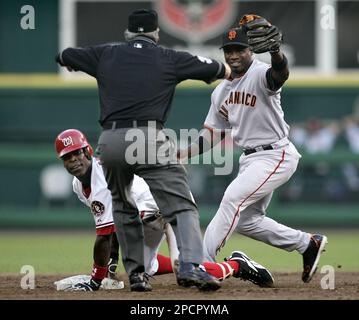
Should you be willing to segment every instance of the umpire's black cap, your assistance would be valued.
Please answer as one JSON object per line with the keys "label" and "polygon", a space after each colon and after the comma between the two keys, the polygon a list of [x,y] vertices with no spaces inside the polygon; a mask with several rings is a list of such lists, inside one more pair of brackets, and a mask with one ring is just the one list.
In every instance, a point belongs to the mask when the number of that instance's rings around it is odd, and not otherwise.
{"label": "umpire's black cap", "polygon": [[222,46],[219,48],[221,49],[227,46],[232,45],[238,45],[244,47],[249,47],[248,43],[248,39],[246,33],[243,29],[242,27],[235,27],[237,28],[232,28],[226,31],[223,35],[222,42]]}
{"label": "umpire's black cap", "polygon": [[158,16],[156,11],[152,10],[142,9],[138,9],[133,12],[129,15],[128,24],[128,31],[135,33],[143,33],[155,31],[158,27]]}

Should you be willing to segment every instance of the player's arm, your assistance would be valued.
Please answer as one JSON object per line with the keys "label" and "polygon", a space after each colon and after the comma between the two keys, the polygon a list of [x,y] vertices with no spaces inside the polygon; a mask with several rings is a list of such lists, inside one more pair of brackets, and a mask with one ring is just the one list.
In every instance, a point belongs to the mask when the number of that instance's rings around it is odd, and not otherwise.
{"label": "player's arm", "polygon": [[97,235],[94,246],[93,253],[94,262],[97,266],[104,267],[107,273],[107,265],[110,258],[112,234],[107,234],[105,235]]}
{"label": "player's arm", "polygon": [[228,118],[219,106],[216,97],[217,93],[221,91],[221,85],[219,85],[214,91],[211,96],[211,105],[208,113],[204,122],[204,129],[200,133],[197,139],[187,148],[182,150],[178,150],[177,155],[177,159],[181,160],[186,158],[190,158],[204,153],[211,149],[225,138],[226,130],[231,128],[229,123]]}
{"label": "player's arm", "polygon": [[266,77],[269,89],[273,91],[275,91],[282,87],[286,80],[288,79],[289,75],[289,71],[287,58],[285,56],[279,49],[278,52],[271,52],[271,68],[267,70]]}
{"label": "player's arm", "polygon": [[197,139],[187,148],[178,150],[177,154],[177,158],[180,160],[187,158],[190,158],[195,156],[200,155],[210,150],[221,141],[225,138],[225,133],[223,130],[219,130],[206,127],[202,129]]}
{"label": "player's arm", "polygon": [[90,281],[83,283],[79,283],[74,286],[71,291],[96,291],[100,288],[102,281],[106,276],[108,271],[108,266],[107,266],[110,256],[111,238],[111,234],[97,234],[93,250],[93,256],[94,260],[92,272]]}
{"label": "player's arm", "polygon": [[92,280],[96,282],[100,286],[102,281],[107,275],[109,262],[111,257],[116,257],[118,262],[118,252],[119,246],[117,240],[116,234],[114,232],[114,227],[115,226],[111,225],[95,229],[97,234],[93,250],[93,255],[94,263],[92,273]]}

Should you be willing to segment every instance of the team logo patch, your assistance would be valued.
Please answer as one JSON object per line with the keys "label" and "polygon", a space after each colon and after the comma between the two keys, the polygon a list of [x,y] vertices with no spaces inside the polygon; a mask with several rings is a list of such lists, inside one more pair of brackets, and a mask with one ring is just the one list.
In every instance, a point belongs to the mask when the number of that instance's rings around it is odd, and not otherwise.
{"label": "team logo patch", "polygon": [[104,204],[98,201],[93,201],[91,204],[91,212],[92,212],[94,216],[99,216],[103,214],[105,210],[105,208]]}
{"label": "team logo patch", "polygon": [[230,30],[228,34],[228,39],[231,40],[235,39],[236,38],[236,34],[237,34],[235,30]]}

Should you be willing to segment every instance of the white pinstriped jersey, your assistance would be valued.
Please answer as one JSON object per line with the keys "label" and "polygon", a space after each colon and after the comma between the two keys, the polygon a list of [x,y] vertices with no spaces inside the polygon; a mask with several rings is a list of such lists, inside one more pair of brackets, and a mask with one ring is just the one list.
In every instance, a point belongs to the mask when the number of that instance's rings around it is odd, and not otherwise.
{"label": "white pinstriped jersey", "polygon": [[[100,228],[113,225],[112,208],[112,200],[111,193],[107,187],[107,183],[104,176],[103,170],[97,159],[93,158],[92,161],[91,186],[91,192],[88,198],[86,198],[81,182],[75,176],[73,180],[73,190],[84,204],[90,208],[95,220],[96,228]],[[158,207],[153,198],[148,186],[144,180],[134,174],[133,184],[131,190],[131,194],[136,204],[139,211],[145,211],[145,216],[159,211]]]}
{"label": "white pinstriped jersey", "polygon": [[289,130],[289,125],[285,122],[283,111],[281,107],[280,96],[281,88],[277,91],[272,91],[267,87],[266,72],[270,66],[255,59],[248,70],[241,78],[233,79],[232,81],[224,80],[216,87],[211,96],[211,106],[206,118],[204,126],[215,129],[232,129],[231,133],[234,141],[238,146],[245,148],[253,148],[261,145],[272,144],[288,136]]}

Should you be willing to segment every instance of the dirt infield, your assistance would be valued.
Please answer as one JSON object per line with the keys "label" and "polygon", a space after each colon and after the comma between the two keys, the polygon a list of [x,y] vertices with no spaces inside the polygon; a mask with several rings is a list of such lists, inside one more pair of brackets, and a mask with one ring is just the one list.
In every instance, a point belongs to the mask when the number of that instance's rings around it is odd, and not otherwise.
{"label": "dirt infield", "polygon": [[0,299],[21,299],[36,300],[40,299],[51,300],[79,300],[86,299],[111,300],[115,299],[132,300],[243,300],[241,299],[250,300],[254,299],[265,300],[275,300],[279,299],[284,300],[311,300],[315,299],[320,300],[340,300],[359,299],[359,273],[351,273],[337,272],[335,275],[335,290],[326,290],[321,288],[321,279],[323,275],[317,273],[310,284],[304,284],[300,279],[300,274],[296,273],[273,273],[277,283],[275,288],[260,288],[248,282],[233,278],[225,280],[222,284],[222,288],[216,292],[204,293],[195,288],[183,288],[176,285],[174,274],[157,276],[151,280],[153,291],[149,293],[133,293],[129,291],[127,281],[125,281],[125,289],[121,290],[111,290],[88,293],[57,292],[52,282],[70,275],[42,276],[37,276],[35,280],[35,290],[23,290],[20,286],[21,276],[0,276]]}

